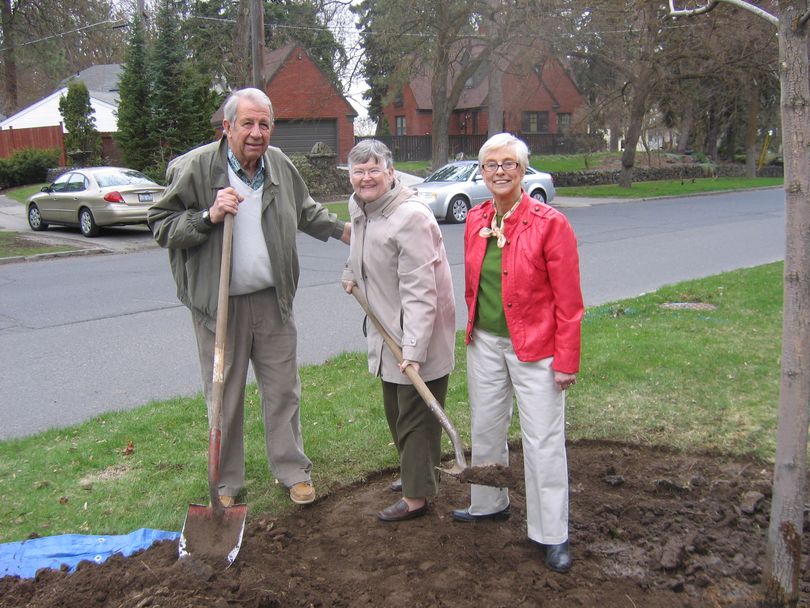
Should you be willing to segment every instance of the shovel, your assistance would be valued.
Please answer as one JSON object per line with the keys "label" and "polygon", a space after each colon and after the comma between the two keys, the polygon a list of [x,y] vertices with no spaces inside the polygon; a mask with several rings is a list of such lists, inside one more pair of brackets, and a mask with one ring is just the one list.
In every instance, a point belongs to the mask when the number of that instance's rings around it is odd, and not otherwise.
{"label": "shovel", "polygon": [[219,498],[221,427],[221,414],[224,391],[225,348],[228,319],[228,308],[233,232],[233,215],[225,214],[221,266],[216,320],[213,370],[212,407],[208,446],[208,477],[210,506],[190,503],[179,542],[179,558],[191,555],[207,562],[221,563],[225,560],[225,569],[231,565],[239,552],[245,526],[247,507],[244,503],[225,508]]}
{"label": "shovel", "polygon": [[[405,367],[405,373],[412,383],[432,413],[437,419],[449,437],[454,448],[456,461],[452,468],[435,467],[440,471],[455,476],[461,474],[467,467],[463,444],[455,428],[438,402],[435,397],[422,379],[412,366]],[[401,348],[370,311],[367,300],[355,284],[352,289],[352,294],[358,302],[389,348],[399,363],[403,361]]]}

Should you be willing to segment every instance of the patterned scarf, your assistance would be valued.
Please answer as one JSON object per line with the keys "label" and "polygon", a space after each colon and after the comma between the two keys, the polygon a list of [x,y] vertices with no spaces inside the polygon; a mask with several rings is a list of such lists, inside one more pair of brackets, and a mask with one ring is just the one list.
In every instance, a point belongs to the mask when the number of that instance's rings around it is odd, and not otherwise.
{"label": "patterned scarf", "polygon": [[[504,233],[504,223],[508,217],[510,217],[516,209],[521,201],[520,197],[508,212],[504,214],[499,225],[497,221],[497,214],[493,213],[491,224],[491,227],[483,227],[479,232],[479,237],[488,238],[493,236],[497,238],[497,245],[499,248],[503,248],[506,242],[506,237]],[[493,200],[493,208],[495,206]]]}

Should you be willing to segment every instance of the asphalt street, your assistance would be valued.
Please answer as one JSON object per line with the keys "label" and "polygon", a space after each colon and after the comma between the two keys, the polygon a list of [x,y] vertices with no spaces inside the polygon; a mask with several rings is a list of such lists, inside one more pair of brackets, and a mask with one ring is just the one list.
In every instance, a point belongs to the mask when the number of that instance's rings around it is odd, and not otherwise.
{"label": "asphalt street", "polygon": [[[158,249],[145,228],[109,229],[96,239],[84,239],[76,229],[52,229],[44,234],[55,241],[65,240],[91,247],[92,255],[17,260],[0,264],[0,380],[2,390],[0,439],[18,437],[53,427],[63,427],[111,410],[130,409],[151,401],[198,393],[201,381],[189,314],[176,298],[165,251]],[[578,199],[556,201],[572,223],[578,236],[585,303],[591,306],[650,291],[666,284],[784,258],[784,194],[780,188],[715,195],[639,202],[593,201]],[[343,351],[363,351],[362,315],[356,303],[339,288],[338,279],[347,251],[344,245],[334,240],[324,243],[300,234],[297,240],[302,273],[294,312],[299,331],[299,359],[302,364],[319,363]],[[454,279],[458,328],[464,326],[463,279],[463,225],[441,225]],[[0,200],[0,229],[28,232],[21,205]]]}

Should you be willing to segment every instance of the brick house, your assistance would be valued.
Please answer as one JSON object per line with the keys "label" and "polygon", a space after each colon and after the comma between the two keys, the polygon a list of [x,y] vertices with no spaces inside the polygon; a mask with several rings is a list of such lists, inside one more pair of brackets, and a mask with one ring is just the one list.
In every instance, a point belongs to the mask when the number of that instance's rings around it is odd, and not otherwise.
{"label": "brick house", "polygon": [[[324,142],[337,154],[339,162],[346,162],[348,153],[354,144],[353,120],[358,114],[303,48],[295,44],[291,44],[265,53],[263,58],[265,89],[273,105],[275,116],[275,123],[270,143],[290,155],[294,153],[309,153],[316,142]],[[212,125],[221,131],[223,113],[221,106],[211,118]]]}
{"label": "brick house", "polygon": [[[563,64],[555,57],[545,57],[536,64],[511,62],[504,69],[501,88],[503,92],[504,130],[518,135],[553,134],[567,134],[574,126],[574,114],[586,104],[584,98]],[[395,96],[382,110],[392,135],[425,135],[430,133],[432,125],[431,75],[426,69],[403,85],[401,93]],[[461,135],[486,134],[488,122],[489,66],[485,63],[468,82],[449,120],[448,135]]]}

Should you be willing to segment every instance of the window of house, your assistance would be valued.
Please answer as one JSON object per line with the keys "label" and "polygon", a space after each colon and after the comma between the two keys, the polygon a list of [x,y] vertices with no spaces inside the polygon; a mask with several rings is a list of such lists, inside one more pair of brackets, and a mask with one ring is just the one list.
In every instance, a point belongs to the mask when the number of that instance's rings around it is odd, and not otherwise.
{"label": "window of house", "polygon": [[549,133],[549,123],[548,112],[523,112],[522,119],[522,131],[525,133]]}
{"label": "window of house", "polygon": [[571,113],[557,113],[557,122],[558,132],[561,133],[566,134],[570,132],[571,124]]}
{"label": "window of house", "polygon": [[406,116],[396,116],[395,119],[395,134],[398,136],[402,136],[406,135]]}

